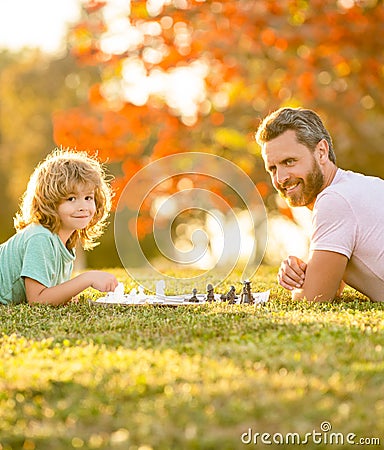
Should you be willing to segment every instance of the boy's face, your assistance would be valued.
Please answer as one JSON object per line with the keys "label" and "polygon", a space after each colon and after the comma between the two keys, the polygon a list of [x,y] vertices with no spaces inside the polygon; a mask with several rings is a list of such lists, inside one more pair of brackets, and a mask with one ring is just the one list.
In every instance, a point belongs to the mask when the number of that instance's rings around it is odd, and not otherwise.
{"label": "boy's face", "polygon": [[75,230],[84,229],[91,221],[96,211],[96,207],[94,195],[94,189],[92,186],[80,185],[75,191],[69,194],[58,206],[57,210],[61,223],[59,234],[61,236],[68,236],[67,239]]}

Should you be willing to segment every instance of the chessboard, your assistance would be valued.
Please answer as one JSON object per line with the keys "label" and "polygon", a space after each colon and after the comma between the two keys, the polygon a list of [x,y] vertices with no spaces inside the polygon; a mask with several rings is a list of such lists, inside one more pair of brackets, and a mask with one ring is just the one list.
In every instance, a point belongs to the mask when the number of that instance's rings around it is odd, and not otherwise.
{"label": "chessboard", "polygon": [[120,282],[114,292],[109,292],[106,296],[101,297],[96,300],[90,300],[90,304],[107,305],[115,304],[122,305],[146,305],[167,306],[196,305],[215,302],[233,304],[247,304],[258,305],[266,303],[269,299],[270,291],[258,292],[251,292],[251,286],[249,281],[243,282],[244,287],[240,295],[236,294],[234,287],[232,285],[230,290],[225,294],[214,293],[212,285],[207,284],[207,294],[198,294],[197,289],[193,289],[192,293],[187,295],[165,295],[165,285],[164,280],[160,280],[156,285],[156,294],[148,294],[144,293],[144,288],[140,285],[138,289],[133,289],[128,293],[124,293],[124,285]]}

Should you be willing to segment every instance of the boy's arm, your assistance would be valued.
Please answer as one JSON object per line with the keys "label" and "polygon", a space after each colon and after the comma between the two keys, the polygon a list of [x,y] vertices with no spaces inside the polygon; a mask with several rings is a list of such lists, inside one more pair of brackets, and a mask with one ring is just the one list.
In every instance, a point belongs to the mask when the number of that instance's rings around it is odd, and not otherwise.
{"label": "boy's arm", "polygon": [[316,250],[313,251],[307,264],[304,281],[301,288],[293,290],[292,295],[293,299],[305,299],[309,301],[315,301],[324,302],[332,300],[341,293],[343,286],[343,278],[348,261],[348,259],[345,255],[330,251]]}
{"label": "boy's arm", "polygon": [[54,305],[55,306],[69,302],[74,297],[87,288],[92,287],[102,292],[112,291],[116,288],[118,281],[113,275],[106,272],[98,271],[90,271],[81,274],[76,277],[61,284],[49,288],[31,278],[27,277],[24,278],[27,300],[29,304],[37,303]]}

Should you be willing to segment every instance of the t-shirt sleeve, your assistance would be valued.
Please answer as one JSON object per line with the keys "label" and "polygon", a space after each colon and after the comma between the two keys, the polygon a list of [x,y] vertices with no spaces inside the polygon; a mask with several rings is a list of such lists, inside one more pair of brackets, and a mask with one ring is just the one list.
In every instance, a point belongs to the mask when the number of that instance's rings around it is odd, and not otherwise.
{"label": "t-shirt sleeve", "polygon": [[312,222],[312,233],[310,251],[319,250],[331,251],[342,254],[350,258],[355,245],[357,232],[357,222],[350,206],[346,200],[339,194],[331,191],[323,194],[318,199],[315,206]]}
{"label": "t-shirt sleeve", "polygon": [[43,234],[36,234],[38,235],[31,236],[26,243],[26,245],[21,273],[21,276],[31,278],[37,281],[47,287],[53,287],[56,273],[56,266],[55,262],[57,257],[56,255],[54,246],[49,237]]}

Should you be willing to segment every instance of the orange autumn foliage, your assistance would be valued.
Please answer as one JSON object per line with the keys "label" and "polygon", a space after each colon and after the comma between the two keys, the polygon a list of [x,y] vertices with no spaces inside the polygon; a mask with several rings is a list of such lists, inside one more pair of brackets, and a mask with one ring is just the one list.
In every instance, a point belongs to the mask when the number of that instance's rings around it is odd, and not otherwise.
{"label": "orange autumn foliage", "polygon": [[[281,105],[304,106],[317,110],[331,129],[340,163],[353,169],[384,176],[384,161],[381,135],[384,131],[384,54],[382,50],[382,37],[384,33],[384,8],[382,2],[338,2],[334,0],[314,0],[310,2],[295,0],[249,0],[235,1],[171,0],[156,10],[151,10],[150,2],[143,0],[131,1],[130,15],[119,19],[128,19],[130,28],[120,37],[118,50],[102,45],[112,26],[103,16],[104,2],[92,0],[84,3],[84,16],[73,29],[71,37],[71,50],[81,64],[98,65],[101,73],[100,82],[90,88],[87,104],[73,110],[57,112],[54,117],[54,136],[57,144],[96,151],[106,160],[121,164],[116,183],[120,188],[145,164],[176,152],[207,151],[236,162],[241,159],[241,165],[257,184],[261,194],[267,199],[274,195],[254,143],[248,137],[239,143],[236,136],[253,134],[261,117]],[[134,85],[136,90],[144,89],[151,75],[171,73],[176,68],[200,65],[206,68],[203,78],[204,94],[196,100],[196,112],[192,118],[176,108],[162,93],[149,93],[146,102],[138,101],[134,104],[126,99],[124,90],[129,84],[131,73],[123,69],[128,60],[141,61],[144,74],[141,84]],[[179,96],[187,99],[193,86],[186,80]],[[229,141],[225,143],[217,137],[218,128],[228,130]],[[213,185],[214,192],[223,192],[222,188]],[[143,235],[150,228],[142,224]],[[175,192],[176,183],[168,187]]]}

